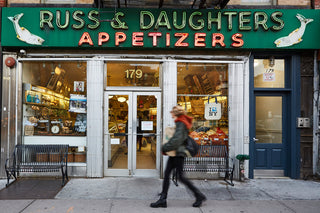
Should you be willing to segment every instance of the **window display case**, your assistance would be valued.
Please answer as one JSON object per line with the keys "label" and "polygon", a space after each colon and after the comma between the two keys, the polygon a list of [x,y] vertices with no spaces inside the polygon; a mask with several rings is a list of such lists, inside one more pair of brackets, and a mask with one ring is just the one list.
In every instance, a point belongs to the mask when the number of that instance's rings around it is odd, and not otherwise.
{"label": "window display case", "polygon": [[23,140],[23,144],[69,144],[69,162],[86,162],[86,132],[87,126],[86,103],[86,67],[85,63],[79,62],[55,62],[50,61],[46,62],[23,62],[23,91],[22,126],[24,135]]}
{"label": "window display case", "polygon": [[178,92],[177,103],[185,108],[186,111],[189,116],[193,117],[193,126],[190,132],[190,136],[200,145],[225,145],[228,147],[228,94],[228,68],[227,64],[209,64],[187,63],[178,63],[178,71],[177,90]]}
{"label": "window display case", "polygon": [[[25,96],[24,101],[24,127],[28,126],[25,132],[28,136],[33,135],[43,135],[47,136],[52,135],[68,135],[85,136],[86,128],[86,114],[75,113],[74,106],[72,109],[69,107],[70,103],[70,98],[64,96],[60,94],[56,93],[49,89],[38,86],[34,86],[29,84],[25,84],[24,87],[25,91],[24,92]],[[85,112],[85,104],[82,105],[81,112]],[[33,127],[33,133],[30,132],[31,127]]]}

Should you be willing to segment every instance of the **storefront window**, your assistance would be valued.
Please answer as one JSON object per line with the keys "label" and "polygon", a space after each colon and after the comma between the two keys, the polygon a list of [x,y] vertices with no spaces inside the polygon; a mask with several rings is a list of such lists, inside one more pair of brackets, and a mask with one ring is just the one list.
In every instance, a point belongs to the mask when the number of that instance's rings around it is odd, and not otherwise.
{"label": "storefront window", "polygon": [[[87,124],[86,107],[87,103],[86,94],[86,62],[75,62],[46,61],[42,62],[24,62],[22,67],[23,79],[23,121],[24,143],[65,143],[70,145],[70,151],[75,156],[69,156],[69,161],[76,162],[85,162],[85,143],[81,137],[86,135]],[[38,136],[49,136],[45,140]]]}
{"label": "storefront window", "polygon": [[254,62],[254,87],[257,88],[284,88],[285,86],[285,66],[284,59],[278,59],[271,58],[267,59],[255,59]]}
{"label": "storefront window", "polygon": [[107,62],[107,86],[131,86],[152,87],[159,87],[159,79],[160,63],[134,62]]}
{"label": "storefront window", "polygon": [[199,145],[228,145],[228,64],[208,64],[186,63],[178,63],[177,89],[178,93],[178,104],[183,106],[186,110],[189,116],[194,117],[193,126],[190,134]]}

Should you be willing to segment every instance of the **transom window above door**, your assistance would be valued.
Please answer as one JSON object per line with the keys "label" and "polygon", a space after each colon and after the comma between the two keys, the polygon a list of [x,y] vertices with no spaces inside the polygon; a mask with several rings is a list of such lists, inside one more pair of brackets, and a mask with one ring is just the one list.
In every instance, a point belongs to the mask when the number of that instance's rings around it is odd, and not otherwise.
{"label": "transom window above door", "polygon": [[150,87],[159,87],[159,83],[160,63],[158,62],[107,62],[107,71],[106,86],[120,86],[125,87],[129,86]]}
{"label": "transom window above door", "polygon": [[254,59],[254,87],[257,88],[285,88],[285,60],[283,59],[274,59],[272,56],[271,58],[259,59]]}

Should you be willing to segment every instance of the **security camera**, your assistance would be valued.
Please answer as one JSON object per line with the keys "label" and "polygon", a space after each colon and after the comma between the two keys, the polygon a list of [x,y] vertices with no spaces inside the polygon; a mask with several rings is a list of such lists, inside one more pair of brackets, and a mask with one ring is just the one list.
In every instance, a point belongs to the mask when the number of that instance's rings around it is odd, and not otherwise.
{"label": "security camera", "polygon": [[26,55],[26,50],[22,49],[20,51],[20,55]]}

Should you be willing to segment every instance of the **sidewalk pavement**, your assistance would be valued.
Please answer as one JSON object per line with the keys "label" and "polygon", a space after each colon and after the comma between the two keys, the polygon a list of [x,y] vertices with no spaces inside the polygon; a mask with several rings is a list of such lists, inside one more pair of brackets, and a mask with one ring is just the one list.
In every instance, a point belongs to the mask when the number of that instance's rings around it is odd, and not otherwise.
{"label": "sidewalk pavement", "polygon": [[[320,182],[288,179],[256,179],[239,182],[235,181],[235,186],[233,187],[220,180],[192,180],[207,197],[209,199],[199,208],[193,208],[192,204],[194,200],[193,194],[181,184],[177,187],[173,184],[170,185],[167,202],[168,202],[168,208],[164,208],[154,209],[149,207],[150,203],[155,201],[159,198],[158,194],[161,190],[162,180],[154,178],[140,178],[136,177],[128,178],[117,178],[110,177],[98,179],[74,178],[70,180],[64,188],[56,195],[55,199],[43,200],[0,200],[0,212],[5,213],[13,213],[17,212],[30,213],[49,212],[84,213],[99,212],[116,213],[137,212],[142,213],[147,212],[206,213],[222,213],[227,212],[248,213],[287,213],[320,213]],[[0,179],[0,188],[5,186],[5,181]]]}

